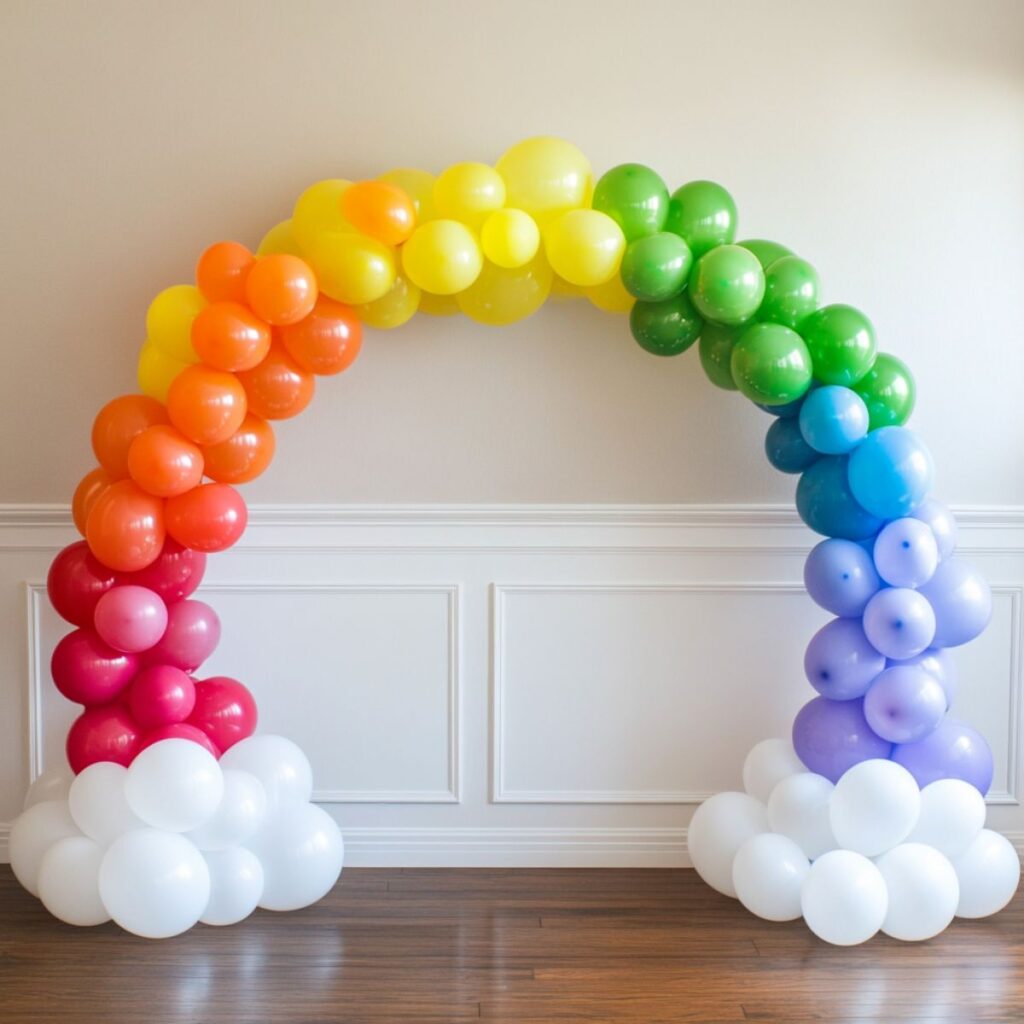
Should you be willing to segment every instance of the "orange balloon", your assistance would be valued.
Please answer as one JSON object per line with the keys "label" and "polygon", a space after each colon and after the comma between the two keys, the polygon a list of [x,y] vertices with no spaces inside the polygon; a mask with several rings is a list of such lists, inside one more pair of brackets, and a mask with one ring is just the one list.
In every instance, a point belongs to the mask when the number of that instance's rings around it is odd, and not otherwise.
{"label": "orange balloon", "polygon": [[416,225],[416,215],[413,201],[404,190],[391,183],[377,180],[368,180],[353,184],[342,195],[340,202],[342,214],[358,231],[390,246],[399,245],[409,238]]}
{"label": "orange balloon", "polygon": [[91,551],[103,564],[114,570],[128,572],[140,570],[151,564],[160,554],[165,539],[164,500],[142,490],[133,480],[120,480],[111,484],[95,499],[87,519],[86,537]]}
{"label": "orange balloon", "polygon": [[141,488],[151,494],[162,497],[168,497],[182,493],[198,485],[202,481],[204,463],[203,455],[199,448],[172,426],[157,425],[149,428],[136,437],[129,448],[128,463],[130,475]]}
{"label": "orange balloon", "polygon": [[246,306],[234,301],[219,301],[212,303],[199,312],[193,321],[191,331],[192,346],[202,362],[216,369],[230,371],[249,369],[257,365],[267,354],[271,341],[271,332],[268,324],[253,314]]}
{"label": "orange balloon", "polygon": [[95,468],[85,475],[76,487],[72,501],[72,513],[75,526],[84,538],[89,513],[97,498],[114,482],[114,478],[102,468]]}
{"label": "orange balloon", "polygon": [[280,341],[275,340],[267,356],[259,366],[238,375],[248,402],[248,410],[265,419],[275,420],[291,418],[303,411],[313,398],[316,380],[313,375],[299,366],[289,355]]}
{"label": "orange balloon", "polygon": [[152,425],[168,423],[168,413],[164,406],[154,398],[142,395],[124,395],[109,401],[98,413],[92,426],[92,446],[100,466],[116,479],[122,479],[128,475],[127,459],[129,446],[136,436]]}
{"label": "orange balloon", "polygon": [[239,430],[229,438],[219,444],[202,449],[205,460],[205,474],[215,481],[233,484],[244,483],[257,477],[269,466],[274,454],[276,442],[272,427],[266,420],[248,413]]}
{"label": "orange balloon", "polygon": [[239,492],[226,483],[207,483],[167,500],[165,514],[167,531],[175,541],[195,551],[214,552],[223,550],[234,544],[244,531],[247,521],[247,508]]}
{"label": "orange balloon", "polygon": [[227,439],[238,429],[245,417],[247,406],[246,395],[239,378],[233,374],[198,364],[186,368],[173,381],[169,389],[167,409],[172,424],[190,440],[201,446],[212,445]]}
{"label": "orange balloon", "polygon": [[288,353],[300,367],[310,372],[322,375],[336,374],[347,368],[355,359],[361,347],[361,325],[351,308],[322,294],[310,315],[300,322],[280,329],[280,337]]}
{"label": "orange balloon", "polygon": [[307,263],[298,257],[287,253],[276,253],[261,257],[252,268],[246,282],[246,295],[248,303],[255,313],[269,323],[279,326],[298,322],[308,315],[313,308],[318,294],[318,285],[313,271]]}
{"label": "orange balloon", "polygon": [[248,248],[238,242],[224,241],[215,244],[206,249],[200,257],[196,267],[196,283],[203,296],[211,303],[222,301],[245,302],[246,279],[255,262],[255,258]]}

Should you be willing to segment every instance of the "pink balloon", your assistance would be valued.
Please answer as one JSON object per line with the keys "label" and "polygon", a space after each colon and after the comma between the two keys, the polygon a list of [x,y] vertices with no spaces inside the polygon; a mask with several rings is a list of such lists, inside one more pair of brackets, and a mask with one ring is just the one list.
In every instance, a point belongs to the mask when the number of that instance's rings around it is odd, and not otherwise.
{"label": "pink balloon", "polygon": [[145,729],[155,728],[184,721],[192,711],[195,704],[195,686],[190,676],[180,669],[170,665],[161,664],[145,668],[136,677],[129,691],[129,708],[134,719]]}
{"label": "pink balloon", "polygon": [[198,727],[223,751],[254,733],[257,722],[257,707],[250,691],[239,681],[229,677],[221,676],[197,682],[195,686],[195,705],[188,722]]}
{"label": "pink balloon", "polygon": [[155,561],[143,569],[135,572],[121,574],[120,582],[146,587],[154,591],[168,604],[182,600],[192,594],[201,583],[206,567],[206,554],[187,548],[168,535],[161,553]]}
{"label": "pink balloon", "polygon": [[167,627],[162,638],[148,653],[146,660],[152,664],[167,664],[189,672],[199,667],[214,651],[220,638],[221,626],[217,614],[209,605],[197,600],[185,600],[169,606]]}
{"label": "pink balloon", "polygon": [[57,689],[69,700],[89,706],[104,704],[113,700],[124,691],[139,670],[139,658],[134,654],[115,650],[108,645],[91,629],[78,629],[66,635],[57,645],[51,658],[51,674]]}
{"label": "pink balloon", "polygon": [[221,753],[207,735],[201,730],[187,723],[176,723],[162,726],[145,733],[133,753],[133,757],[149,746],[166,739],[185,739],[190,740],[202,746],[214,756],[219,759]]}
{"label": "pink balloon", "polygon": [[93,556],[86,542],[80,541],[63,549],[52,562],[47,579],[47,590],[52,605],[63,618],[76,625],[84,627],[92,625],[95,607],[100,598],[116,584],[116,574]]}
{"label": "pink balloon", "polygon": [[168,609],[160,596],[150,589],[134,585],[118,585],[103,595],[97,603],[94,615],[95,628],[103,640],[115,649],[127,652],[140,652],[152,648],[164,634],[168,623]]}
{"label": "pink balloon", "polygon": [[78,773],[91,764],[102,761],[111,761],[127,766],[136,754],[139,740],[139,729],[127,710],[118,703],[98,707],[87,708],[71,726],[66,739],[66,756],[73,772]]}

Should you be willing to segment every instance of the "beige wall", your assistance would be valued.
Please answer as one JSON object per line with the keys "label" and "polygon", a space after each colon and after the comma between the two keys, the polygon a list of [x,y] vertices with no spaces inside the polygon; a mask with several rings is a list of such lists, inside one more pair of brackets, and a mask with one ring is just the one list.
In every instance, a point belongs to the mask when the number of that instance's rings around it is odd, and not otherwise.
{"label": "beige wall", "polygon": [[[739,200],[742,235],[778,237],[818,263],[829,299],[861,304],[875,320],[882,344],[910,360],[923,391],[917,422],[936,452],[941,493],[957,503],[1024,503],[1024,403],[1018,399],[1024,374],[1024,6],[1016,2],[819,3],[397,2],[4,2],[0,7],[0,186],[3,245],[0,502],[63,501],[90,461],[87,431],[96,407],[131,387],[147,302],[160,287],[188,279],[197,253],[224,236],[254,243],[308,182],[330,175],[368,176],[400,163],[438,169],[458,159],[494,160],[508,144],[530,133],[560,133],[582,146],[598,172],[625,159],[651,163],[673,184],[704,175],[725,182]],[[253,500],[361,502],[663,502],[788,500],[792,482],[771,475],[759,451],[764,416],[706,386],[694,353],[669,362],[646,356],[631,341],[624,321],[577,304],[547,308],[526,324],[493,332],[460,320],[417,320],[397,334],[373,335],[354,371],[323,384],[315,412],[280,430],[280,456],[272,472],[250,489]]]}

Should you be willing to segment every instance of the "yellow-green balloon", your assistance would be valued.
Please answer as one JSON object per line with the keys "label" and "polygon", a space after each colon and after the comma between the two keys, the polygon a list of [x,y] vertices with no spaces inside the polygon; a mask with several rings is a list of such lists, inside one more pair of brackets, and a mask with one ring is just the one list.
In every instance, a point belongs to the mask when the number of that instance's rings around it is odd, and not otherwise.
{"label": "yellow-green balloon", "polygon": [[765,270],[776,260],[784,256],[793,255],[791,250],[777,242],[761,239],[748,239],[735,243],[753,252]]}
{"label": "yellow-green balloon", "polygon": [[748,249],[735,245],[721,245],[702,256],[694,266],[688,287],[694,304],[705,319],[729,325],[738,325],[752,318],[760,305],[765,293],[765,275],[759,261]]}
{"label": "yellow-green balloon", "polygon": [[774,260],[765,272],[765,295],[757,314],[759,319],[782,324],[795,329],[817,308],[820,286],[818,274],[811,264],[798,256],[788,255]]}
{"label": "yellow-green balloon", "polygon": [[746,327],[739,336],[732,351],[730,363],[733,378],[739,390],[754,402],[770,406],[786,404],[800,398],[809,388],[812,378],[812,361],[806,345],[800,335],[786,326],[772,323],[758,323]]}
{"label": "yellow-green balloon", "polygon": [[596,184],[592,200],[593,208],[605,213],[619,224],[628,242],[661,231],[667,217],[669,201],[668,189],[659,175],[648,167],[634,162],[615,166],[603,175]]}
{"label": "yellow-green balloon", "polygon": [[879,353],[872,367],[852,389],[865,401],[869,415],[869,431],[886,426],[901,426],[909,419],[916,401],[916,387],[913,375],[905,363],[896,357],[886,353]]}
{"label": "yellow-green balloon", "polygon": [[733,391],[737,390],[737,386],[732,376],[731,365],[731,355],[739,334],[742,329],[708,322],[704,326],[699,337],[698,350],[701,365],[707,377],[716,387]]}
{"label": "yellow-green balloon", "polygon": [[676,295],[685,287],[692,264],[692,255],[685,241],[678,236],[667,232],[659,232],[636,240],[628,244],[620,269],[623,284],[629,292],[639,300],[647,302],[658,302]]}
{"label": "yellow-green balloon", "polygon": [[680,235],[688,244],[696,260],[716,246],[731,243],[735,237],[737,218],[736,206],[729,192],[715,182],[700,180],[684,184],[671,195],[664,230]]}
{"label": "yellow-green balloon", "polygon": [[799,327],[813,360],[815,378],[822,383],[852,387],[866,375],[875,361],[876,345],[874,329],[868,318],[854,307],[843,304],[834,304],[821,308],[806,318]]}
{"label": "yellow-green balloon", "polygon": [[676,296],[660,302],[637,302],[630,313],[630,326],[634,337],[640,346],[650,353],[661,356],[678,355],[690,347],[700,334],[703,323],[685,290]]}

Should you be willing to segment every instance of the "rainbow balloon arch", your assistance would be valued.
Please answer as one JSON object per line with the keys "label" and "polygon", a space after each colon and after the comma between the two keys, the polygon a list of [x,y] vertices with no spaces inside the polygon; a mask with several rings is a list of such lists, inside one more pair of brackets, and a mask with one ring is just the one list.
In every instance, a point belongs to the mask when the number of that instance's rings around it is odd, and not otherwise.
{"label": "rainbow balloon arch", "polygon": [[59,552],[48,575],[54,609],[74,627],[53,653],[52,677],[60,693],[84,708],[67,735],[68,773],[52,770],[34,781],[9,838],[17,879],[59,919],[82,927],[112,920],[132,933],[159,939],[197,924],[232,925],[260,907],[287,911],[311,904],[329,892],[342,871],[343,841],[334,820],[311,802],[312,772],[304,753],[286,738],[255,733],[256,705],[246,686],[228,677],[195,678],[221,633],[215,610],[195,598],[208,554],[233,546],[246,527],[247,508],[236,487],[265,471],[274,453],[273,421],[294,417],[311,402],[317,376],[339,374],[359,355],[363,327],[395,329],[419,312],[501,325],[528,317],[552,295],[581,296],[604,311],[627,314],[635,341],[654,356],[677,356],[694,345],[711,384],[741,393],[773,416],[764,445],[773,467],[798,477],[795,505],[808,527],[825,537],[806,559],[805,580],[811,599],[836,617],[809,641],[804,668],[817,694],[796,716],[791,737],[760,742],[743,763],[744,792],[721,792],[698,807],[688,831],[689,853],[702,879],[764,919],[805,921],[826,942],[851,946],[881,931],[902,940],[927,940],[954,920],[992,915],[1009,902],[1019,882],[1020,860],[1005,837],[984,828],[993,757],[983,737],[949,715],[955,680],[948,650],[975,638],[990,620],[991,594],[981,575],[955,553],[956,526],[949,512],[929,496],[934,468],[928,450],[906,424],[916,399],[913,377],[899,358],[879,352],[869,318],[849,305],[819,305],[819,279],[812,265],[774,241],[736,241],[737,212],[729,192],[712,182],[694,180],[671,193],[656,172],[639,164],[618,165],[594,183],[587,159],[567,141],[536,137],[513,146],[494,165],[459,162],[438,175],[400,168],[368,181],[325,180],[302,192],[290,219],[271,228],[254,253],[236,242],[215,243],[198,258],[195,284],[168,287],[150,304],[138,367],[140,394],[117,397],[98,412],[91,436],[97,463],[74,491],[73,518],[84,539]]}

